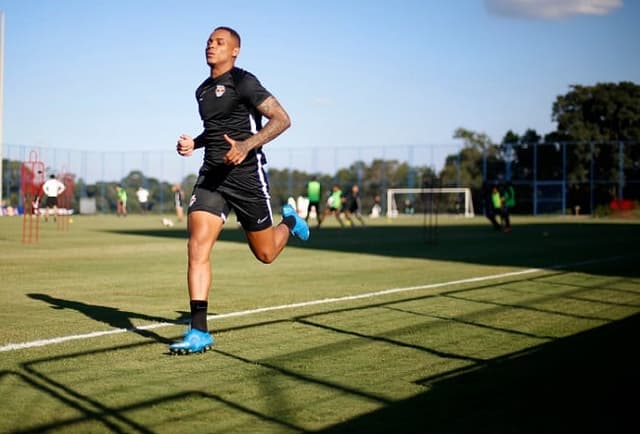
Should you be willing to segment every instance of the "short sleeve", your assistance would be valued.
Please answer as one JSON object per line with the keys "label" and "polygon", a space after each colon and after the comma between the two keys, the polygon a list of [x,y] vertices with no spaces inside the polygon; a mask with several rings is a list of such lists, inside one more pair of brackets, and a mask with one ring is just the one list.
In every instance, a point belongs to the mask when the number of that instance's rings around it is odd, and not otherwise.
{"label": "short sleeve", "polygon": [[247,102],[252,106],[256,108],[270,96],[272,95],[268,90],[264,88],[258,79],[252,74],[246,71],[240,70],[240,76],[236,83],[238,93],[243,100]]}

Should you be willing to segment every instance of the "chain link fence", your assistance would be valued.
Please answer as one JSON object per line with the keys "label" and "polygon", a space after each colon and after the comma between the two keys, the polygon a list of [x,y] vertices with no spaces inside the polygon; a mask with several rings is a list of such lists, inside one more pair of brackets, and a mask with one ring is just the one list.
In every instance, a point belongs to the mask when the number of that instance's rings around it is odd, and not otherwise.
{"label": "chain link fence", "polygon": [[[581,143],[546,143],[527,145],[503,145],[481,155],[477,161],[463,160],[460,144],[399,146],[279,148],[276,143],[266,146],[273,204],[275,208],[290,198],[306,195],[306,182],[314,175],[321,181],[326,195],[336,183],[347,192],[354,183],[360,184],[364,211],[380,204],[384,210],[387,188],[419,188],[425,178],[438,178],[442,187],[468,187],[472,189],[474,206],[478,214],[483,208],[481,190],[483,182],[494,183],[512,182],[516,188],[517,202],[515,213],[528,214],[570,213],[593,214],[601,207],[608,207],[617,201],[640,201],[640,145],[636,143]],[[45,165],[46,175],[72,176],[76,183],[72,203],[75,212],[80,211],[80,204],[90,202],[95,206],[87,208],[98,213],[115,212],[115,185],[121,183],[129,194],[130,212],[136,212],[135,190],[142,186],[151,192],[152,212],[174,212],[172,186],[179,182],[188,197],[202,159],[202,150],[188,158],[179,157],[172,149],[152,150],[101,151],[77,150],[5,144],[3,150],[2,198],[5,206],[23,207],[20,189],[20,166],[34,151]]]}

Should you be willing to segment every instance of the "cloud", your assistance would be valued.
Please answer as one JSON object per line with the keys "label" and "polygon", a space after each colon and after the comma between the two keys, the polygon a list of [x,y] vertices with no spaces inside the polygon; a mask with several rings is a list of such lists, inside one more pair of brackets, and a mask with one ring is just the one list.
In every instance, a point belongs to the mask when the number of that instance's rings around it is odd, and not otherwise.
{"label": "cloud", "polygon": [[485,5],[489,12],[498,15],[516,18],[551,20],[556,20],[578,15],[607,15],[612,11],[623,6],[623,0],[485,0]]}

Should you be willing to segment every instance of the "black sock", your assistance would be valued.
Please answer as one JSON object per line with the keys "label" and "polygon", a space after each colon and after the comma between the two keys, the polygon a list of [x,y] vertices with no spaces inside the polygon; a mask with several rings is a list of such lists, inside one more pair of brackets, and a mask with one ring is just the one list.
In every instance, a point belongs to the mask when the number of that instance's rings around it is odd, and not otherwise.
{"label": "black sock", "polygon": [[202,331],[208,331],[207,322],[207,317],[208,301],[204,300],[190,300],[191,320],[191,328],[193,328]]}
{"label": "black sock", "polygon": [[283,222],[291,231],[296,224],[296,220],[294,216],[290,215],[290,216],[283,217],[282,223]]}

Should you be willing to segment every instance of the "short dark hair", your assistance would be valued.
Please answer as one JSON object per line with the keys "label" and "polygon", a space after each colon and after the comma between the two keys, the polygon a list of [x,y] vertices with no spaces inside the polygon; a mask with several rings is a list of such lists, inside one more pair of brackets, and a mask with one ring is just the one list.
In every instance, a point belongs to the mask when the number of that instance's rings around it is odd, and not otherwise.
{"label": "short dark hair", "polygon": [[241,45],[241,38],[238,32],[235,30],[229,27],[225,26],[219,26],[213,31],[223,30],[228,31],[231,35],[236,41],[239,48]]}

